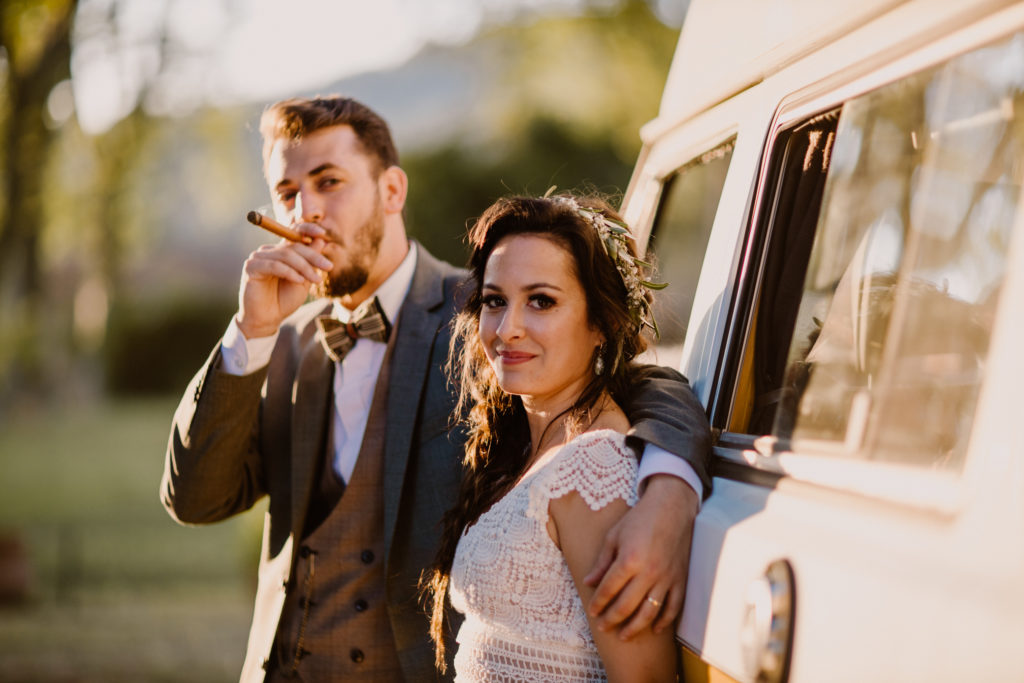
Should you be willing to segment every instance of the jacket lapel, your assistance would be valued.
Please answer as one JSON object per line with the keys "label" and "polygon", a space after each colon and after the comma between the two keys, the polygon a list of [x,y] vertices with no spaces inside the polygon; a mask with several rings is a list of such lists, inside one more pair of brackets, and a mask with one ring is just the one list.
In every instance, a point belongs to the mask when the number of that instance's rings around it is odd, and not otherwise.
{"label": "jacket lapel", "polygon": [[385,447],[384,502],[385,547],[390,549],[414,432],[419,416],[421,398],[423,393],[438,331],[447,321],[443,319],[443,274],[439,263],[419,245],[415,273],[397,322],[397,336],[392,363],[388,394],[387,413],[390,417]]}
{"label": "jacket lapel", "polygon": [[[333,383],[333,365],[315,334],[305,340],[296,381],[293,386],[292,449],[292,531],[297,541],[301,537],[313,485],[313,475],[319,470],[317,460],[324,457],[329,431],[328,418],[332,413],[331,391]],[[294,551],[299,547],[295,542]]]}

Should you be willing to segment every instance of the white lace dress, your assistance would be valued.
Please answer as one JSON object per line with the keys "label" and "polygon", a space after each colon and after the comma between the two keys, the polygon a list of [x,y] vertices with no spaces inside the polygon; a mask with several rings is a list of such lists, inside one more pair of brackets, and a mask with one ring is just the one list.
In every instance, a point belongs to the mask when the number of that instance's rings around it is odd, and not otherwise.
{"label": "white lace dress", "polygon": [[637,463],[622,434],[606,429],[583,434],[532,467],[520,482],[465,531],[457,546],[450,578],[450,595],[453,606],[466,616],[457,636],[456,682],[494,682],[605,681],[607,676],[594,644],[580,597],[563,556],[548,534],[549,502],[576,490],[592,510],[598,510],[620,497],[632,506],[636,501]]}

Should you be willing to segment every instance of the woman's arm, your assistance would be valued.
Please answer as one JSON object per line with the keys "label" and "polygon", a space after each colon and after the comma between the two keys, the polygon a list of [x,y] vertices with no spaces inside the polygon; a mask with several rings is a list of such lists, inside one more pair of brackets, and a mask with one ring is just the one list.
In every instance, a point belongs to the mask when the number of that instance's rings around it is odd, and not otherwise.
{"label": "woman's arm", "polygon": [[[681,479],[668,475],[656,475],[648,479],[639,503],[613,528],[605,540],[604,548],[587,577],[589,585],[595,586],[594,599],[586,604],[588,613],[598,615],[601,625],[619,628],[619,635],[629,638],[653,625],[659,631],[667,629],[681,613],[686,586],[692,530],[700,501],[692,488]],[[703,409],[683,376],[674,370],[655,366],[642,366],[635,371],[633,390],[622,406],[633,426],[628,433],[630,441],[653,444],[677,456],[690,465],[703,483],[705,497],[710,491],[710,430]],[[645,600],[649,595],[665,604],[658,609]]]}
{"label": "woman's arm", "polygon": [[[598,510],[592,510],[577,491],[573,491],[549,502],[548,531],[562,552],[584,605],[588,605],[595,589],[585,583],[583,579],[594,564],[610,529],[617,524],[630,508],[620,497]],[[673,632],[670,628],[656,635],[649,625],[628,641],[622,640],[614,629],[603,631],[599,629],[597,619],[587,616],[594,639],[611,681],[656,681],[660,683],[675,680],[676,670]]]}

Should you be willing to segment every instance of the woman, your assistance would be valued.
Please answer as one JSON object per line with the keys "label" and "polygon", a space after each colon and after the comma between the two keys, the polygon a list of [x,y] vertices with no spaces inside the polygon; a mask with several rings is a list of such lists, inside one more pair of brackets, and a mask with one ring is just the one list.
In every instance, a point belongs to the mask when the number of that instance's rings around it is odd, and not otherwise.
{"label": "woman", "polygon": [[636,500],[636,458],[624,439],[630,423],[616,401],[630,384],[632,359],[646,346],[640,332],[645,325],[653,326],[647,288],[632,240],[616,214],[599,199],[560,197],[499,199],[471,229],[473,292],[456,322],[451,370],[460,383],[463,408],[469,409],[466,469],[457,504],[448,514],[430,588],[433,595],[432,631],[439,667],[443,669],[445,595],[466,618],[457,638],[456,680],[548,681],[559,680],[675,680],[673,634],[647,631],[623,643],[614,632],[596,631],[583,610],[594,590],[582,582],[599,552],[605,534]]}

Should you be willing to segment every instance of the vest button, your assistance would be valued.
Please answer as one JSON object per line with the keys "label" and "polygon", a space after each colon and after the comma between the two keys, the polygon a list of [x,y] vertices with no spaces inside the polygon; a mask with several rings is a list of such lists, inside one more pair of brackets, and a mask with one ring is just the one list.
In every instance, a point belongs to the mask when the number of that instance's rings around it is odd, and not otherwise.
{"label": "vest button", "polygon": [[364,661],[365,657],[363,651],[357,648],[353,648],[350,652],[350,657],[352,661],[356,663],[360,663]]}
{"label": "vest button", "polygon": [[361,559],[364,564],[368,564],[372,563],[375,558],[374,554],[371,550],[367,549],[362,551],[361,555]]}
{"label": "vest button", "polygon": [[358,612],[365,612],[368,608],[368,603],[363,599],[358,599],[354,604],[354,609]]}

